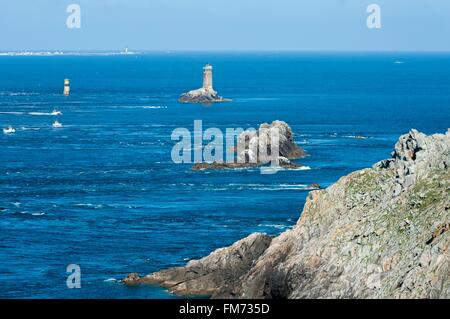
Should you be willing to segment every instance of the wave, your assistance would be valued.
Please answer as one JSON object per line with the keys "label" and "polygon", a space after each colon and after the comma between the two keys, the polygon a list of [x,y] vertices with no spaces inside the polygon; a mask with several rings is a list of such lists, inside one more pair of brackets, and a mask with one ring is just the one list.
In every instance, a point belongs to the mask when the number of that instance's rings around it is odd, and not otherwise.
{"label": "wave", "polygon": [[314,190],[317,188],[307,187],[268,187],[264,188],[260,188],[254,189],[252,190],[270,191],[279,191],[294,190],[298,190],[307,191]]}
{"label": "wave", "polygon": [[37,131],[41,129],[38,127],[33,127],[35,128],[31,127],[22,127],[20,128],[23,132],[24,131],[32,130]]}
{"label": "wave", "polygon": [[347,138],[362,139],[367,139],[370,137],[359,135],[344,135],[341,137]]}
{"label": "wave", "polygon": [[42,216],[47,214],[43,212],[38,212],[40,213],[31,213],[31,215],[36,216]]}
{"label": "wave", "polygon": [[273,228],[281,230],[286,230],[284,229],[292,228],[292,226],[281,224],[258,224],[258,227],[266,227]]}
{"label": "wave", "polygon": [[117,279],[113,278],[107,278],[109,279],[105,279],[104,282],[112,282],[110,283],[114,282],[117,282]]}
{"label": "wave", "polygon": [[18,211],[20,212],[16,212],[11,215],[24,215],[39,216],[43,216],[47,214],[43,212],[36,212],[22,211]]}
{"label": "wave", "polygon": [[6,91],[2,91],[1,93],[0,91],[0,96],[27,96],[34,95],[38,95],[41,93],[33,92],[22,92]]}
{"label": "wave", "polygon": [[45,112],[31,112],[27,113],[28,115],[37,116],[54,116],[54,114],[53,113]]}
{"label": "wave", "polygon": [[307,170],[311,170],[311,167],[309,166],[300,166],[302,167],[294,168],[289,168],[286,170],[302,170],[300,171]]}
{"label": "wave", "polygon": [[146,109],[165,109],[168,107],[166,106],[144,106],[141,108]]}
{"label": "wave", "polygon": [[22,112],[13,111],[9,112],[0,112],[0,114],[11,115],[23,115],[40,116],[54,116],[57,114],[50,112]]}
{"label": "wave", "polygon": [[77,203],[79,204],[75,204],[74,206],[83,207],[87,207],[95,209],[100,209],[104,207],[104,205],[100,204],[95,205],[97,204],[87,203]]}
{"label": "wave", "polygon": [[[232,187],[227,189],[233,189],[242,190],[246,189],[251,190],[272,191],[291,190],[311,190],[316,189],[305,184],[232,184],[234,183],[227,185]],[[222,190],[223,186],[221,185],[222,186],[218,189],[214,188],[214,190]]]}
{"label": "wave", "polygon": [[112,108],[118,108],[135,109],[167,109],[167,106],[153,105],[118,105],[114,106],[109,106]]}
{"label": "wave", "polygon": [[0,112],[0,114],[11,115],[22,115],[26,113],[22,112]]}
{"label": "wave", "polygon": [[279,171],[287,170],[292,171],[298,171],[311,170],[311,167],[309,166],[302,166],[294,168],[278,167],[274,167],[270,166],[268,167],[260,167],[262,173],[264,174],[268,174],[275,173]]}

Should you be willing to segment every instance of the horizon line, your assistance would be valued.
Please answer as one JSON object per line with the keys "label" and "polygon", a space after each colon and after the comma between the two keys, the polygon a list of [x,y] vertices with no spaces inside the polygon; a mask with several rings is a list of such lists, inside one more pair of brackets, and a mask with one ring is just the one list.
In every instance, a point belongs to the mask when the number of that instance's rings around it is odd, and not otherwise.
{"label": "horizon line", "polygon": [[88,50],[40,49],[6,50],[0,48],[0,56],[6,56],[11,54],[23,55],[30,54],[53,55],[58,55],[97,54],[104,54],[133,55],[157,53],[173,54],[176,53],[253,53],[354,53],[352,54],[359,53],[363,54],[372,53],[378,54],[387,53],[394,53],[415,54],[413,53],[443,54],[447,53],[450,54],[450,50],[382,50],[326,50],[304,49],[223,49],[211,49],[207,50],[197,49],[181,49],[177,50],[171,49],[151,49],[145,50],[128,48],[128,52],[118,49],[98,49]]}

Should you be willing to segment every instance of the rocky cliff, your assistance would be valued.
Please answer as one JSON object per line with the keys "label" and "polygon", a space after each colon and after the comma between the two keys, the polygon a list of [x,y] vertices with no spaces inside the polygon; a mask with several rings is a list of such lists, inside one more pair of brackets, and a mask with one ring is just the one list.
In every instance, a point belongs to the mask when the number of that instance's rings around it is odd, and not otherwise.
{"label": "rocky cliff", "polygon": [[274,238],[261,234],[252,234],[229,247],[220,249],[199,260],[191,261],[184,267],[171,268],[140,278],[134,273],[124,280],[126,284],[148,283],[159,284],[178,294],[196,294],[227,298],[450,298],[450,132],[428,136],[413,130],[407,134],[400,137],[390,159],[379,162],[370,168],[355,172],[342,178],[327,189],[314,191],[309,194],[300,218],[295,227]]}

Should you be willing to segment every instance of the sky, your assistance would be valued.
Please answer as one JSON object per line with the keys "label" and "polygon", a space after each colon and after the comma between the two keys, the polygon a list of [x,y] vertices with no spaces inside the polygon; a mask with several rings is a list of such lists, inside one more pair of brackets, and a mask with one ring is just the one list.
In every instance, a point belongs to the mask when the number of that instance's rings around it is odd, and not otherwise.
{"label": "sky", "polygon": [[[450,0],[160,0],[0,0],[0,51],[47,50],[79,51],[120,50],[126,47],[133,51],[155,50],[196,51],[404,51],[450,51]],[[368,29],[366,21],[369,15],[366,11],[368,6],[373,3],[378,4],[381,10],[381,29]],[[70,4],[78,4],[81,9],[81,28],[68,29],[66,22],[69,14],[65,11]]]}

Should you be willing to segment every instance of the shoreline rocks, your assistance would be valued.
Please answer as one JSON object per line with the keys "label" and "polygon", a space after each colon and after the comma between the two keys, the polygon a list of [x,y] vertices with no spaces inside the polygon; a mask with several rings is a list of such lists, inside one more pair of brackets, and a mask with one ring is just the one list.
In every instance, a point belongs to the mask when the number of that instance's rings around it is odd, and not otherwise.
{"label": "shoreline rocks", "polygon": [[270,244],[272,237],[261,233],[254,233],[226,248],[219,248],[206,257],[199,260],[192,260],[184,267],[175,267],[142,277],[135,273],[130,274],[122,281],[126,284],[132,286],[139,284],[156,284],[169,289],[170,291],[179,295],[210,295],[220,288],[237,284],[237,280],[250,269],[258,258],[267,248]]}
{"label": "shoreline rocks", "polygon": [[396,144],[391,158],[377,163],[373,167],[357,171],[341,178],[328,188],[310,192],[299,220],[294,227],[273,238],[257,233],[249,236],[226,248],[219,249],[202,259],[190,261],[185,267],[171,268],[137,279],[135,274],[130,276],[129,283],[148,283],[160,285],[179,295],[201,294],[214,298],[450,298],[450,130],[445,134],[426,135],[412,129],[408,134],[402,135]]}

